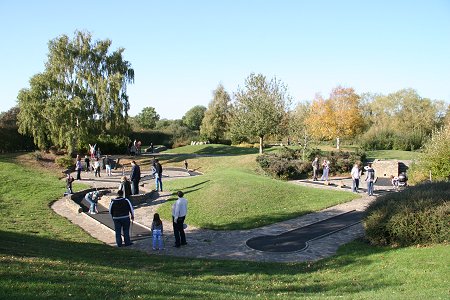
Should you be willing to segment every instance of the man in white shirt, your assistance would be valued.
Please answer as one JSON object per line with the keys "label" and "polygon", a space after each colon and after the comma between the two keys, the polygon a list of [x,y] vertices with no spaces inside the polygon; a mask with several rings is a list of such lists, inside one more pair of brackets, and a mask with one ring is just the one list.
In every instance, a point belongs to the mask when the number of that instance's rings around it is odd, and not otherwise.
{"label": "man in white shirt", "polygon": [[184,230],[184,223],[187,212],[187,199],[183,198],[184,194],[181,190],[177,192],[178,198],[172,208],[173,226],[174,233],[175,239],[175,243],[174,247],[178,248],[182,245],[187,245],[186,238]]}
{"label": "man in white shirt", "polygon": [[351,171],[352,183],[352,192],[358,193],[356,192],[358,192],[360,176],[360,172],[359,167],[357,163],[355,163]]}

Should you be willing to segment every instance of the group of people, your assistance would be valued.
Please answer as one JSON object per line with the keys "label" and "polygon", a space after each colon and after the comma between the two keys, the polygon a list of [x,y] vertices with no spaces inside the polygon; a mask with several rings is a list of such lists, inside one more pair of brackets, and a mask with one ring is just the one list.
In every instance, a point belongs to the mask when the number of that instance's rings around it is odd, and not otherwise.
{"label": "group of people", "polygon": [[[372,163],[368,163],[368,165],[364,168],[366,175],[365,180],[367,183],[367,192],[369,196],[373,196],[374,186],[376,179],[375,175],[375,171],[372,167]],[[352,192],[357,193],[358,193],[360,179],[362,174],[362,170],[360,170],[359,165],[358,163],[355,163],[351,171],[352,183]]]}
{"label": "group of people", "polygon": [[[132,245],[130,234],[130,226],[134,219],[134,209],[129,199],[125,196],[123,191],[120,188],[117,193],[118,197],[112,199],[109,208],[109,212],[113,220],[114,224],[116,243],[118,247],[127,246]],[[177,194],[178,198],[172,207],[172,219],[175,242],[174,247],[178,248],[183,245],[187,245],[184,222],[187,214],[187,201],[182,191],[178,191]],[[151,228],[152,236],[152,250],[164,250],[163,234],[164,232],[163,223],[158,213],[155,213],[153,217]]]}
{"label": "group of people", "polygon": [[[374,184],[376,180],[375,171],[372,167],[372,163],[368,163],[368,164],[364,169],[366,175],[365,180],[367,183],[367,191],[368,195],[373,196]],[[352,184],[352,192],[358,193],[360,179],[362,174],[362,170],[360,170],[359,166],[356,162],[351,170]],[[330,168],[330,162],[326,159],[324,159],[321,165],[323,170],[321,180],[328,181]],[[316,156],[312,163],[313,171],[313,181],[318,181],[318,175],[320,167],[319,158]]]}
{"label": "group of people", "polygon": [[[321,164],[323,172],[321,177],[320,180],[328,182],[330,167],[330,162],[325,158]],[[313,181],[318,181],[319,165],[319,158],[317,157],[316,156],[312,163],[313,171]]]}

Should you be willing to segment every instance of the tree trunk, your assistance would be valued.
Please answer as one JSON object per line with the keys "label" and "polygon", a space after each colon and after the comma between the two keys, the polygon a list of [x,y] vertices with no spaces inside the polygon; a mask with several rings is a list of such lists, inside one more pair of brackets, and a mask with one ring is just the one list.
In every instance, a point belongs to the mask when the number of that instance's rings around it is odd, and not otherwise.
{"label": "tree trunk", "polygon": [[259,150],[259,154],[263,154],[263,136],[260,136],[260,141]]}
{"label": "tree trunk", "polygon": [[340,139],[338,136],[336,139],[337,144],[336,142],[336,147],[339,151],[340,147]]}

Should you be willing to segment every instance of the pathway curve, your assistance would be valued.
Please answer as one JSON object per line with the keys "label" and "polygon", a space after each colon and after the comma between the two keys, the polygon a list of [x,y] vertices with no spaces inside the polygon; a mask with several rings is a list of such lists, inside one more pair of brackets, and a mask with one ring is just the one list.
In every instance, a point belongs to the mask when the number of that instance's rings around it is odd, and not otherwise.
{"label": "pathway curve", "polygon": [[[132,247],[152,254],[214,259],[223,259],[274,262],[290,262],[313,261],[334,255],[340,246],[364,235],[364,230],[361,222],[340,231],[316,240],[310,241],[307,249],[297,252],[286,253],[264,252],[252,249],[246,245],[246,241],[251,238],[263,235],[275,235],[320,221],[352,210],[363,211],[376,198],[362,194],[361,198],[293,219],[250,230],[218,231],[196,228],[192,226],[188,226],[186,233],[188,245],[180,248],[171,247],[174,242],[171,222],[164,221],[164,231],[165,249],[161,251],[152,251],[150,238],[136,241]],[[115,245],[114,234],[113,230],[97,222],[84,213],[79,213],[75,210],[70,208],[73,204],[71,200],[64,198],[55,202],[52,206],[55,212],[67,218],[72,222],[82,228],[94,237],[111,246]],[[135,208],[135,221],[145,226],[151,226],[152,216],[159,206],[173,196],[167,192],[153,193],[153,197]],[[92,173],[83,173],[83,181],[93,186],[117,188],[122,172],[113,172],[113,176],[109,177],[94,178]],[[166,179],[190,176],[187,172],[174,168],[165,168]],[[319,188],[339,188],[313,184],[308,181],[293,181],[294,184]],[[153,181],[144,181],[144,187],[140,188],[147,192],[153,188]],[[345,182],[348,186],[348,179],[339,179],[339,183]],[[189,225],[189,217],[186,221]],[[149,175],[144,172],[143,175]]]}

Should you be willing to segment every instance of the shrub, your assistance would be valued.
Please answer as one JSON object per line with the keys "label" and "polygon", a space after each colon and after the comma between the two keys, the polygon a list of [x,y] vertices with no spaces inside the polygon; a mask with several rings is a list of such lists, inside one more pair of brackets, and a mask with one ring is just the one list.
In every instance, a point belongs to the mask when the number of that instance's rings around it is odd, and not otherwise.
{"label": "shrub", "polygon": [[344,152],[339,151],[335,152],[323,153],[317,149],[312,149],[308,150],[308,160],[304,161],[301,159],[302,155],[302,150],[294,150],[283,146],[277,153],[270,153],[261,155],[257,157],[257,161],[263,170],[269,175],[273,177],[287,180],[307,178],[312,171],[312,167],[311,163],[314,157],[318,156],[321,162],[325,158],[330,161],[330,174],[338,174],[349,173],[352,167],[355,162],[361,163],[365,158],[365,154],[357,152],[356,153]]}
{"label": "shrub", "polygon": [[37,161],[42,160],[42,153],[38,150],[34,151],[36,152],[30,153],[30,155],[33,159]]}
{"label": "shrub", "polygon": [[74,162],[71,156],[67,155],[64,156],[55,158],[55,163],[60,167],[68,169],[73,169],[74,165]]}
{"label": "shrub", "polygon": [[364,221],[367,238],[372,244],[379,245],[404,246],[448,242],[450,237],[450,183],[446,182],[439,182],[437,183],[429,183],[407,188],[407,189],[400,192],[387,194],[379,198],[368,207]]}

